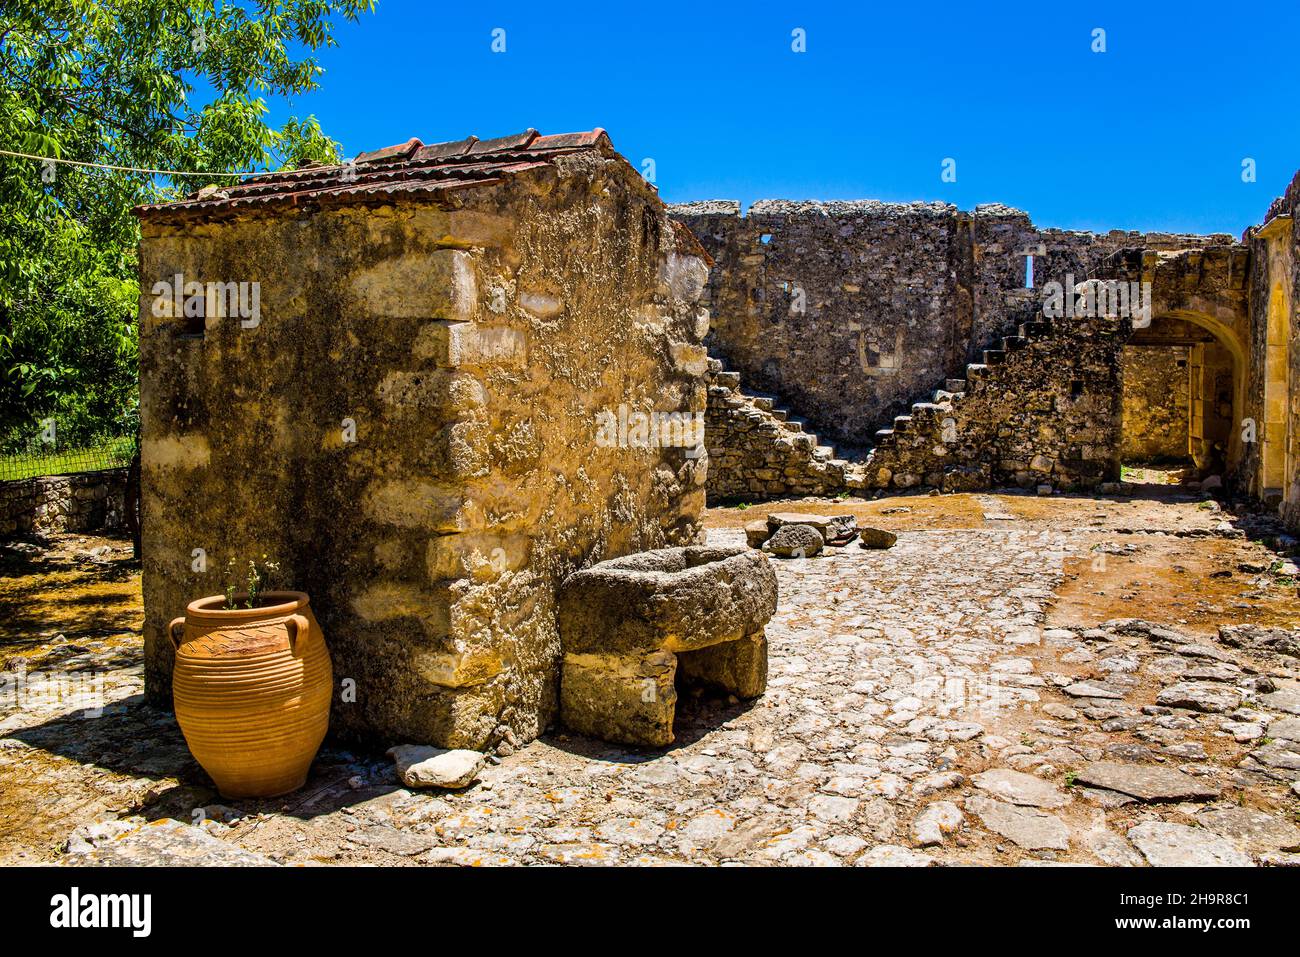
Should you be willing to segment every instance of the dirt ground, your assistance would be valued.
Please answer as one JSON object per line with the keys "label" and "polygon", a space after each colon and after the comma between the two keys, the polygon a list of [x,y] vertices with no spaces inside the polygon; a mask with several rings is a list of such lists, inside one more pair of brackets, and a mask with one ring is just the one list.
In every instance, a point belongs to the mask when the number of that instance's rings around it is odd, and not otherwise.
{"label": "dirt ground", "polygon": [[[754,703],[688,697],[679,707],[677,743],[663,750],[620,749],[558,731],[491,763],[476,786],[458,793],[410,792],[397,782],[387,758],[327,741],[304,791],[275,801],[222,802],[190,755],[171,715],[142,704],[140,571],[124,538],[72,536],[0,549],[0,821],[0,863],[113,863],[112,843],[148,822],[178,821],[208,843],[184,851],[197,863],[580,864],[770,863],[849,864],[1166,863],[1150,844],[1151,828],[1174,828],[1187,852],[1230,864],[1233,847],[1258,863],[1292,863],[1300,846],[1299,756],[1269,736],[1300,698],[1296,659],[1217,644],[1221,624],[1300,629],[1296,579],[1285,563],[1295,543],[1266,517],[1233,514],[1177,487],[1150,485],[1117,497],[970,494],[785,502],[708,510],[710,541],[743,543],[742,526],[777,510],[845,514],[900,535],[891,550],[831,549],[819,558],[776,561],[782,602],[769,630],[772,657],[768,693]],[[1217,799],[1152,802],[1073,783],[1088,767],[1110,760],[1180,769],[1185,779],[1213,782]],[[1207,668],[1238,705],[1213,712],[1154,703],[1164,689]],[[1252,810],[1267,838],[1223,838]],[[945,700],[952,687],[991,684],[986,700]],[[1134,618],[1175,629],[1179,639],[1113,622]],[[946,815],[949,821],[936,844],[926,823]],[[1045,800],[1026,777],[1051,789]]]}

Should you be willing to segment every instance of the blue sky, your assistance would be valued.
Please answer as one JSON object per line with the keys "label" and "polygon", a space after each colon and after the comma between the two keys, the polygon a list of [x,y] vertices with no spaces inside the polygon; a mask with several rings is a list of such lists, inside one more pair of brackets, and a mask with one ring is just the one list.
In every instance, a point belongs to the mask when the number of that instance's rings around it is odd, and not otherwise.
{"label": "blue sky", "polygon": [[[1077,3],[905,2],[839,4],[658,2],[446,4],[381,0],[377,13],[337,28],[338,47],[322,53],[322,89],[290,105],[298,114],[315,113],[349,155],[417,136],[428,143],[473,134],[486,138],[533,127],[547,133],[603,127],[635,166],[652,157],[657,185],[666,201],[729,198],[944,200],[965,208],[994,200],[1024,209],[1042,226],[1088,229],[1131,228],[1235,233],[1258,221],[1300,165],[1300,127],[1293,112],[1300,81],[1292,43],[1300,31],[1300,3],[1284,2]],[[941,182],[943,159],[956,159],[957,182]],[[491,52],[493,29],[505,29],[506,53]],[[1091,52],[1093,29],[1105,29],[1106,53]],[[806,53],[791,51],[793,29],[806,30]],[[1257,182],[1242,182],[1244,158],[1256,161]]]}

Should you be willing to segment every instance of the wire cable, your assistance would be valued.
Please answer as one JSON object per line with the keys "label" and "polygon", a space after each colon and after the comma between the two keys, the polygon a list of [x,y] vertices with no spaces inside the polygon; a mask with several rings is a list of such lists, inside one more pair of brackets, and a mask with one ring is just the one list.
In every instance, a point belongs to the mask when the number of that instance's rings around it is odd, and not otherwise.
{"label": "wire cable", "polygon": [[245,177],[261,175],[257,172],[241,172],[235,173],[217,172],[179,171],[140,168],[49,157],[45,157],[0,149],[0,155],[16,157],[83,167],[99,168],[112,170],[143,173],[173,177],[184,176],[223,177]]}

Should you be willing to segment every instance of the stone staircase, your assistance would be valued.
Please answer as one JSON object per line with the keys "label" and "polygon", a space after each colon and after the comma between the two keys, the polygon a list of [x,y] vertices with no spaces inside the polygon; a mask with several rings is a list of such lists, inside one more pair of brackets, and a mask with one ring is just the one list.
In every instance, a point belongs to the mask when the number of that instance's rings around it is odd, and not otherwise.
{"label": "stone staircase", "polygon": [[937,416],[941,419],[966,397],[969,391],[979,388],[982,383],[986,383],[993,369],[1004,364],[1008,356],[1025,348],[1034,341],[1052,335],[1052,323],[1042,318],[1020,322],[1015,335],[1001,337],[999,346],[983,350],[983,362],[967,364],[964,379],[948,378],[943,387],[935,391],[931,400],[914,403],[909,414],[897,416],[892,427],[877,431],[874,436],[876,447],[895,448],[899,434],[917,431],[917,425],[929,425]]}
{"label": "stone staircase", "polygon": [[754,501],[784,497],[860,494],[879,489],[935,488],[944,491],[976,491],[1011,485],[1068,489],[1087,488],[1115,479],[1119,426],[1115,406],[1121,386],[1119,367],[1125,333],[1114,320],[1078,318],[1047,320],[1032,302],[1008,302],[1007,321],[1015,333],[1001,337],[957,378],[948,378],[927,400],[916,402],[888,428],[875,432],[873,449],[852,459],[823,444],[771,396],[742,391],[739,372],[726,371],[722,360],[709,359],[706,440],[710,456],[709,501]]}
{"label": "stone staircase", "polygon": [[915,403],[908,414],[896,417],[892,428],[879,430],[870,460],[872,487],[903,489],[929,486],[946,492],[983,490],[1012,485],[1057,489],[1087,488],[1116,479],[1120,424],[1115,404],[1121,389],[1120,362],[1126,334],[1119,323],[1104,318],[1048,320],[1039,315],[1018,324],[1017,331],[983,352],[983,361],[967,365],[963,379],[952,379],[928,401]]}
{"label": "stone staircase", "polygon": [[711,357],[707,374],[708,398],[705,435],[710,459],[708,487],[710,501],[748,500],[811,495],[835,495],[868,487],[867,464],[838,455],[833,446],[822,444],[816,435],[806,430],[807,423],[777,405],[776,396],[742,392],[739,372],[725,370],[724,361]]}

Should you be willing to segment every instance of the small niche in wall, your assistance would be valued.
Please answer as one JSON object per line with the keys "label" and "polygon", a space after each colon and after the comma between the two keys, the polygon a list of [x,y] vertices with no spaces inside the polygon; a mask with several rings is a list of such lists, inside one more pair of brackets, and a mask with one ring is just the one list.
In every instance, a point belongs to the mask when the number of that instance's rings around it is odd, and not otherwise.
{"label": "small niche in wall", "polygon": [[180,321],[180,328],[179,337],[187,339],[203,339],[205,335],[206,317],[201,314],[196,316],[183,315]]}
{"label": "small niche in wall", "polygon": [[1084,382],[1081,380],[1072,380],[1070,388],[1071,392],[1071,398],[1077,399],[1083,396],[1084,392]]}

